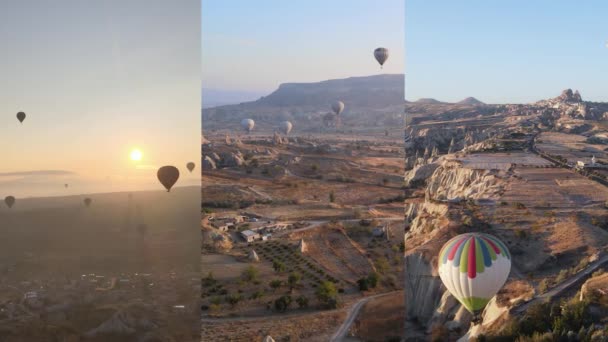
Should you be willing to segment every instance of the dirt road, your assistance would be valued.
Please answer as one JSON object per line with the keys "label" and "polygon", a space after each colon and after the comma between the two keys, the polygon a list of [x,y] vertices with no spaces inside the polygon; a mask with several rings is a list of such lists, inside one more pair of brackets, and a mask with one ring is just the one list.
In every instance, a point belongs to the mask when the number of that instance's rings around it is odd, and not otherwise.
{"label": "dirt road", "polygon": [[403,290],[397,290],[399,291],[394,291],[375,295],[363,298],[358,301],[349,309],[347,317],[344,322],[337,331],[332,337],[330,341],[334,342],[338,342],[345,341],[348,332],[355,319],[356,319],[360,311],[364,304],[368,302],[369,300],[384,296],[398,292]]}

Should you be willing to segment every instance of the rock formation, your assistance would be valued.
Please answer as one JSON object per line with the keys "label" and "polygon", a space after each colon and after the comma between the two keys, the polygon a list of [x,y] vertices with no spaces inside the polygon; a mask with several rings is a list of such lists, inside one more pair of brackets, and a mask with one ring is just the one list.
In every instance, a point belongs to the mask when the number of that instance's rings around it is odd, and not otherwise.
{"label": "rock formation", "polygon": [[216,165],[215,161],[208,156],[206,156],[203,158],[202,165],[202,169],[205,170],[214,170],[216,169]]}
{"label": "rock formation", "polygon": [[248,256],[248,260],[252,262],[259,262],[260,260],[258,254],[253,249],[249,252]]}

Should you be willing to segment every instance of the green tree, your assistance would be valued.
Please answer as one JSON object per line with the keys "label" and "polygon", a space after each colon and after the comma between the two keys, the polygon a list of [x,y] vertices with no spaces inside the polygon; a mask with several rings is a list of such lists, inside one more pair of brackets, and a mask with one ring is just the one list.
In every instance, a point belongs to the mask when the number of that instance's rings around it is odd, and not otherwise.
{"label": "green tree", "polygon": [[316,291],[316,295],[319,302],[328,307],[333,308],[337,307],[337,290],[335,286],[332,282],[327,281],[323,281]]}
{"label": "green tree", "polygon": [[367,291],[369,288],[369,283],[368,278],[362,278],[357,281],[357,282],[360,291]]}
{"label": "green tree", "polygon": [[368,275],[368,279],[367,277],[369,287],[374,288],[376,287],[380,277],[378,273],[373,272]]}
{"label": "green tree", "polygon": [[242,298],[242,295],[238,294],[233,294],[225,297],[226,302],[227,302],[233,307],[235,307]]}
{"label": "green tree", "polygon": [[283,262],[279,261],[273,261],[273,268],[277,273],[282,272],[284,272],[286,268],[286,266]]}
{"label": "green tree", "polygon": [[252,265],[249,265],[242,273],[242,277],[245,281],[250,282],[257,280],[257,279],[259,275],[259,270]]}
{"label": "green tree", "polygon": [[291,290],[298,285],[301,279],[301,275],[300,274],[296,272],[293,272],[289,274],[288,279],[288,283],[290,287]]}
{"label": "green tree", "polygon": [[388,270],[390,266],[388,261],[385,257],[381,257],[376,260],[375,265],[378,272],[383,274]]}
{"label": "green tree", "polygon": [[269,284],[270,286],[273,290],[273,292],[284,284],[283,283],[281,280],[275,279],[276,280],[272,280]]}
{"label": "green tree", "polygon": [[280,312],[285,312],[289,307],[293,299],[289,296],[282,296],[275,300],[274,305],[276,310]]}
{"label": "green tree", "polygon": [[302,295],[302,296],[297,297],[296,300],[297,303],[300,308],[307,308],[309,303],[309,302],[308,298]]}

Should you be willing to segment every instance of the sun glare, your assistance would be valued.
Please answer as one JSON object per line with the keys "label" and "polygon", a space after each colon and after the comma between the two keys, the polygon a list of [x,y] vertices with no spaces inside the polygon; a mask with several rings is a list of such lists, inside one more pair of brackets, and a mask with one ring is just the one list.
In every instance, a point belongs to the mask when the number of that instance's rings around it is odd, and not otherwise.
{"label": "sun glare", "polygon": [[138,149],[133,149],[131,152],[130,156],[131,160],[136,161],[140,161],[142,158],[142,154],[140,150]]}

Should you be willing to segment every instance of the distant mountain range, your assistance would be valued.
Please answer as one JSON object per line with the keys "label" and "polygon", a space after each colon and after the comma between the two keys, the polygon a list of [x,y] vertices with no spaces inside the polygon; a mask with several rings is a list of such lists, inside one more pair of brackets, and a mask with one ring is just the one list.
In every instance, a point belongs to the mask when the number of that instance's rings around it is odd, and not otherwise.
{"label": "distant mountain range", "polygon": [[[359,107],[370,108],[378,108],[405,103],[404,98],[404,74],[386,74],[379,75],[330,80],[310,83],[285,83],[280,85],[278,89],[266,96],[255,93],[247,93],[243,92],[235,93],[209,90],[203,90],[203,108],[218,107],[232,107],[237,104],[241,106],[250,107],[313,107],[326,108],[335,101],[339,100],[345,103],[346,110]],[[211,104],[225,102],[225,105],[212,106]],[[243,100],[249,97],[250,101]]]}

